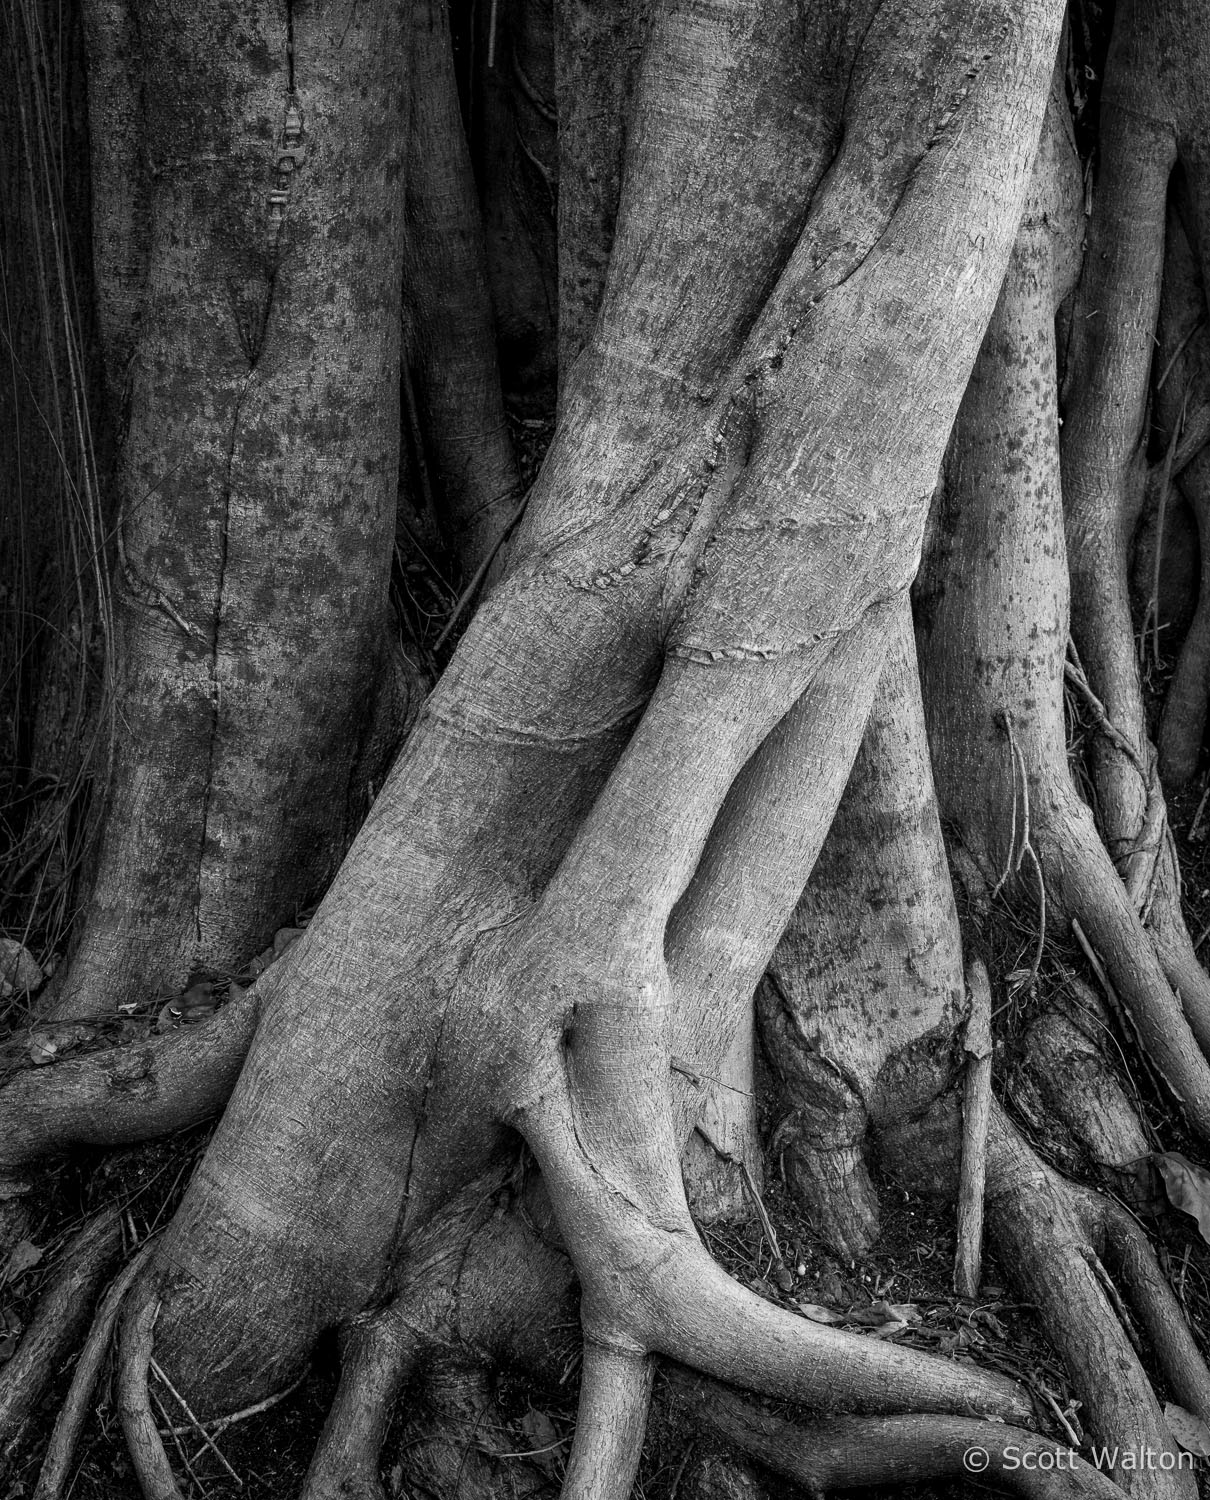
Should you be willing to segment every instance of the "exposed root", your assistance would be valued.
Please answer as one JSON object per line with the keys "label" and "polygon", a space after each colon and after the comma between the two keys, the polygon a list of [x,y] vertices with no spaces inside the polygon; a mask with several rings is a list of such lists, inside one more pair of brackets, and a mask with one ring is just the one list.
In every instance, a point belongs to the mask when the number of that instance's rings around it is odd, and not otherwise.
{"label": "exposed root", "polygon": [[658,1351],[727,1382],[823,1410],[942,1411],[994,1416],[1017,1422],[1031,1419],[1032,1405],[1016,1383],[989,1371],[957,1366],[921,1353],[811,1323],[761,1298],[732,1280],[703,1250],[670,1258],[660,1275],[659,1299],[664,1331],[652,1341]]}
{"label": "exposed root", "polygon": [[[998,1375],[961,1369],[921,1353],[871,1341],[810,1322],[768,1302],[734,1281],[708,1254],[689,1226],[675,1228],[675,1207],[634,1212],[635,1204],[618,1200],[620,1190],[583,1159],[578,1139],[565,1133],[561,1148],[549,1117],[540,1124],[531,1115],[524,1124],[533,1135],[551,1195],[585,1291],[584,1322],[589,1338],[613,1329],[613,1340],[639,1350],[663,1354],[724,1380],[824,1409],[961,1411],[1027,1420],[1032,1407],[1018,1387]],[[614,1184],[619,1182],[619,1164],[609,1170]]]}
{"label": "exposed root", "polygon": [[[1046,1009],[1030,1023],[1024,1038],[1020,1071],[1014,1076],[1013,1103],[1030,1115],[1030,1127],[1047,1133],[1048,1151],[1058,1155],[1060,1164],[1089,1172],[1142,1210],[1153,1206],[1154,1192],[1148,1158],[1151,1145],[1112,1065],[1105,1055],[1106,1024],[1100,1034],[1057,1009]],[[1056,1122],[1070,1133],[1078,1147],[1075,1153],[1062,1150],[1054,1139]],[[1036,1120],[1027,1095],[1036,1089]]]}
{"label": "exposed root", "polygon": [[379,1474],[379,1457],[397,1396],[414,1368],[420,1349],[420,1337],[408,1319],[409,1305],[400,1298],[386,1308],[354,1324],[347,1335],[343,1351],[341,1380],[305,1480],[300,1500],[327,1500],[338,1495],[346,1500],[386,1500]]}
{"label": "exposed root", "polygon": [[183,1500],[153,1416],[148,1382],[152,1357],[154,1325],[159,1311],[159,1303],[153,1294],[144,1293],[128,1304],[122,1316],[119,1340],[118,1378],[118,1411],[129,1452],[145,1500]]}
{"label": "exposed root", "polygon": [[[1156,1497],[1192,1496],[1196,1489],[1191,1472],[1178,1468],[1179,1457],[1151,1386],[1119,1318],[1089,1221],[1095,1198],[1084,1190],[1073,1189],[1035,1157],[998,1109],[993,1114],[988,1186],[988,1218],[1000,1255],[1023,1292],[1038,1308],[1077,1390],[1092,1434],[1107,1446],[1152,1452],[1159,1467],[1144,1471],[1117,1470],[1133,1494]],[[1130,1240],[1131,1286],[1144,1286],[1147,1298],[1134,1306],[1159,1344],[1175,1338],[1176,1359],[1188,1375],[1197,1372],[1178,1333],[1165,1332],[1175,1305],[1160,1298],[1153,1278],[1143,1272],[1142,1241]],[[1154,1328],[1148,1313],[1163,1318]],[[1106,1211],[1095,1215],[1100,1224],[1106,1223]],[[1210,1380],[1199,1360],[1201,1381]]]}
{"label": "exposed root", "polygon": [[[1048,375],[1039,400],[1033,357],[1053,369],[1053,255],[1049,240],[1027,214],[1005,285],[957,423],[947,464],[945,500],[918,597],[921,671],[941,808],[990,886],[1004,868],[1013,868],[1012,893],[1055,916],[1079,920],[1103,964],[1144,1050],[1199,1132],[1210,1136],[1210,991],[1173,913],[1173,867],[1158,781],[1131,721],[1100,742],[1137,786],[1139,816],[1122,848],[1126,888],[1069,777],[1062,694],[1065,675],[1093,699],[1077,661],[1068,662],[1069,581],[1066,572],[1058,458],[1059,418]],[[1021,782],[1028,784],[1029,838],[1039,869],[1017,873],[1018,832],[1005,810],[1022,800]],[[1114,703],[1096,703],[1100,723],[1114,720]],[[1082,587],[1098,589],[1089,574]]]}
{"label": "exposed root", "polygon": [[585,1345],[575,1438],[560,1500],[627,1500],[637,1472],[652,1388],[653,1366],[651,1359],[634,1350],[605,1347],[587,1339]]}
{"label": "exposed root", "polygon": [[1110,1269],[1121,1280],[1169,1388],[1183,1407],[1210,1421],[1210,1372],[1193,1336],[1181,1306],[1159,1266],[1144,1232],[1130,1215],[1113,1202],[1086,1191],[1080,1197],[1082,1216],[1094,1243],[1098,1244]]}
{"label": "exposed root", "polygon": [[154,1138],[209,1118],[223,1107],[233,1088],[254,1034],[260,1007],[256,986],[215,1012],[209,1020],[158,1035],[136,1044],[86,1054],[15,1074],[0,1088],[0,1169],[18,1169],[35,1160],[81,1145],[109,1145]]}
{"label": "exposed root", "polygon": [[[330,1495],[355,1500],[382,1500],[378,1460],[394,1405],[423,1360],[430,1404],[442,1408],[443,1424],[475,1430],[467,1408],[491,1398],[478,1390],[476,1373],[502,1357],[537,1372],[566,1361],[568,1330],[575,1328],[572,1267],[554,1242],[549,1207],[536,1174],[519,1202],[505,1174],[494,1172],[470,1187],[415,1234],[397,1274],[404,1289],[384,1307],[350,1325],[343,1349],[341,1381],[306,1479],[302,1500],[326,1500]],[[409,1466],[448,1467],[450,1443],[443,1436],[440,1452],[409,1449]],[[459,1484],[468,1484],[480,1461],[463,1453],[455,1461]]]}
{"label": "exposed root", "polygon": [[992,1480],[1012,1492],[1036,1500],[1069,1500],[1072,1496],[1095,1500],[1121,1500],[1122,1491],[1110,1479],[1065,1446],[1023,1429],[952,1416],[842,1417],[798,1423],[776,1417],[729,1390],[680,1370],[668,1369],[661,1378],[661,1392],[667,1390],[677,1414],[699,1430],[713,1433],[814,1497],[863,1486],[975,1476],[980,1483]]}
{"label": "exposed root", "polygon": [[149,1255],[152,1242],[146,1242],[128,1262],[106,1292],[75,1367],[67,1395],[59,1411],[35,1489],[34,1500],[61,1500],[81,1431],[90,1413],[93,1394],[102,1365],[109,1348],[123,1300]]}
{"label": "exposed root", "polygon": [[115,1209],[97,1215],[71,1242],[17,1349],[0,1374],[0,1468],[15,1444],[27,1420],[88,1323],[98,1291],[122,1248],[121,1216]]}

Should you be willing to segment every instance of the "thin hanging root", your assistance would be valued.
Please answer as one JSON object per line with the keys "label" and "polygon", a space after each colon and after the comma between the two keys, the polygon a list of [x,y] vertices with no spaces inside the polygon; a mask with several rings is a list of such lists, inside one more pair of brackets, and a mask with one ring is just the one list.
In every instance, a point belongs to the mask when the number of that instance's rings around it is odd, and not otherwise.
{"label": "thin hanging root", "polygon": [[1024,765],[1014,738],[1011,715],[1005,710],[1003,719],[1009,739],[1012,765],[1012,792],[1010,832],[1003,870],[991,893],[993,899],[999,895],[1015,868],[1019,869],[1019,859],[1014,866],[1014,856],[1017,840],[1018,774],[1022,777],[1026,811],[1025,815],[1028,822],[1028,782],[1024,774]]}
{"label": "thin hanging root", "polygon": [[1147,779],[1148,771],[1138,751],[1123,732],[1111,720],[1103,704],[1090,685],[1077,655],[1074,643],[1069,640],[1068,646],[1069,658],[1064,665],[1064,679],[1077,689],[1091,712],[1097,728],[1131,763],[1143,779]]}
{"label": "thin hanging root", "polygon": [[764,1466],[816,1496],[862,1486],[972,1476],[980,1483],[989,1481],[1033,1500],[1122,1500],[1122,1492],[1110,1479],[1063,1445],[1018,1428],[953,1416],[842,1417],[799,1424],[779,1418],[711,1381],[670,1368],[661,1375],[661,1394],[669,1397],[675,1413],[698,1430],[723,1439]]}
{"label": "thin hanging root", "polygon": [[569,1463],[559,1500],[625,1500],[630,1495],[639,1462],[652,1389],[653,1361],[638,1351],[606,1347],[586,1338],[576,1429]]}
{"label": "thin hanging root", "polygon": [[119,1339],[118,1377],[118,1404],[120,1420],[144,1500],[183,1500],[152,1413],[148,1381],[153,1345],[153,1332],[160,1305],[154,1294],[146,1294],[127,1305],[122,1315]]}
{"label": "thin hanging root", "polygon": [[[1028,768],[1024,754],[1014,732],[1012,714],[1004,709],[1002,719],[1007,733],[1012,759],[1012,787],[1013,795],[1009,843],[1004,869],[992,893],[993,897],[999,894],[1011,874],[1020,874],[1027,855],[1032,863],[1037,883],[1039,908],[1037,941],[1026,987],[1031,987],[1036,981],[1044,952],[1047,910],[1047,893],[1044,875],[1031,836],[1030,784]],[[1018,786],[1022,804],[1022,828],[1019,848],[1014,859],[1017,835],[1017,808]]]}
{"label": "thin hanging root", "polygon": [[72,1241],[16,1351],[0,1376],[0,1454],[11,1448],[48,1385],[87,1326],[97,1293],[122,1249],[121,1223],[119,1211],[111,1210],[94,1217]]}
{"label": "thin hanging root", "polygon": [[60,1500],[82,1429],[91,1409],[93,1392],[126,1294],[150,1254],[153,1242],[148,1241],[133,1256],[106,1292],[75,1368],[67,1396],[58,1414],[34,1493],[34,1500]]}
{"label": "thin hanging root", "polygon": [[1019,782],[1022,798],[1022,828],[1020,849],[1013,867],[1016,874],[1020,872],[1027,852],[1032,854],[1030,815],[1030,802],[1028,770],[1023,753],[1014,733],[1011,715],[1005,710],[1004,718],[1015,768],[1014,776],[1015,784]]}

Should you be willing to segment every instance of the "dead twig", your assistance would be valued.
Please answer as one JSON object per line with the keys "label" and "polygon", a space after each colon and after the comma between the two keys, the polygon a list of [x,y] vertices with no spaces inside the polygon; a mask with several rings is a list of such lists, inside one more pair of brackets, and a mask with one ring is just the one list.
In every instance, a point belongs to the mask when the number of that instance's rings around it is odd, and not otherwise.
{"label": "dead twig", "polygon": [[992,1044],[990,983],[983,961],[974,958],[968,967],[967,981],[971,1004],[964,1044],[968,1059],[964,1085],[963,1125],[954,1281],[955,1292],[971,1299],[977,1295],[981,1272],[987,1142],[991,1105]]}

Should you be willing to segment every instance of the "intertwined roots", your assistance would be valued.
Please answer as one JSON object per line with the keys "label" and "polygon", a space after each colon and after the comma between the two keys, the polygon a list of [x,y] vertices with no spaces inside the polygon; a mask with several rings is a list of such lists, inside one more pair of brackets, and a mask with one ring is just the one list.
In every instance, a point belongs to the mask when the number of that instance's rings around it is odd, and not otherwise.
{"label": "intertwined roots", "polygon": [[[635,89],[586,19],[570,51],[608,110],[572,109],[562,152],[604,130],[625,160],[613,203],[568,208],[568,225],[608,227],[609,255],[570,249],[559,424],[502,579],[486,595],[305,936],[248,991],[200,1023],[16,1075],[0,1093],[0,1162],[9,1172],[70,1146],[147,1138],[223,1112],[174,1219],[105,1292],[50,1446],[38,1495],[59,1495],[106,1348],[116,1336],[121,1423],[148,1500],[179,1493],[156,1402],[203,1439],[297,1380],[320,1333],[341,1331],[344,1376],[306,1485],[308,1497],[379,1494],[378,1455],[396,1398],[412,1375],[442,1367],[450,1419],[486,1410],[485,1368],[548,1360],[577,1304],[584,1360],[566,1500],[625,1496],[634,1479],[658,1356],[674,1366],[659,1398],[810,1489],[952,1471],[972,1443],[1021,1494],[1117,1494],[1112,1481],[1035,1434],[1029,1395],[1005,1377],[808,1322],[740,1287],[705,1252],[688,1209],[678,1161],[701,1101],[777,948],[762,1002],[766,1038],[788,1100],[783,1143],[825,1235],[854,1252],[875,1229],[866,1134],[910,1181],[954,1174],[956,1043],[968,1005],[941,819],[973,899],[1009,898],[1037,933],[1029,984],[1048,933],[1074,934],[1195,1131],[1210,1134],[1210,987],[1185,934],[1155,761],[1146,740],[1124,583],[1154,322],[1131,315],[1141,278],[1158,308],[1167,184],[1181,134],[1145,122],[1201,119],[1193,88],[1174,101],[1161,56],[1200,32],[1173,0],[1144,17],[1122,4],[1110,75],[1128,107],[1107,124],[1093,250],[1067,319],[1062,508],[1055,310],[1072,292],[1079,169],[1051,73],[1063,8],[1056,2],[857,6],[843,23],[755,0],[706,13],[670,6],[650,21]],[[399,90],[383,78],[399,24],[372,5],[354,18],[292,15],[289,78],[317,124],[287,198],[293,245],[264,286],[224,258],[258,222],[215,223],[212,192],[156,197],[139,381],[121,483],[148,482],[165,429],[197,456],[211,574],[197,622],[129,601],[131,719],[157,730],[150,769],[128,756],[93,904],[58,1004],[105,1009],[107,977],[240,927],[233,859],[239,787],[272,788],[257,823],[277,860],[296,731],[322,763],[333,719],[376,676],[378,615],[349,623],[341,601],[374,599],[359,562],[386,580],[398,420],[393,339],[403,267]],[[984,1089],[967,1181],[1027,1299],[1042,1308],[1097,1437],[1175,1460],[1176,1448],[1130,1335],[1142,1327],[1167,1388],[1192,1413],[1210,1419],[1209,1372],[1134,1220],[1041,1163]],[[215,692],[260,584],[280,491],[273,370],[300,402],[289,480],[346,550],[316,618],[289,588],[272,687],[285,717]],[[118,1255],[116,1223],[90,1225],[0,1384],[0,1432],[19,1431]],[[1099,1082],[1067,1122],[1095,1159],[1120,1172],[1145,1138],[1121,1090],[1060,1014],[1039,1012],[1030,1039],[1046,1087],[1048,1038]],[[255,115],[282,80],[245,74],[196,14],[146,41]],[[193,514],[173,490],[123,530],[130,558],[193,605],[168,536]],[[167,859],[176,808],[193,821],[197,880],[159,904],[128,899],[141,838]],[[1070,779],[1062,707],[1068,683],[1093,717],[1098,825]],[[366,459],[348,495],[333,467],[325,392],[337,397]],[[290,664],[330,649],[346,677],[313,723],[314,685],[292,695]],[[823,1410],[861,1413],[799,1427],[774,1418],[712,1380]],[[206,355],[162,385],[150,378],[176,319]],[[1192,1494],[1189,1473],[1166,1462],[1122,1480],[1153,1500]],[[260,155],[228,159],[218,134],[232,205],[254,201]],[[328,238],[351,213],[373,254],[373,297],[358,300],[357,235]],[[307,781],[308,830],[329,845],[342,813]],[[540,1170],[521,1187],[503,1175],[520,1137]],[[1174,424],[1160,484],[1194,468]],[[340,106],[350,56],[378,84]],[[443,31],[429,28],[412,61],[434,48],[453,104]],[[306,582],[305,525],[278,572]],[[177,129],[176,104],[148,97],[150,129]],[[819,89],[811,69],[833,54],[844,88]],[[433,276],[433,246],[411,246],[416,277]],[[287,55],[278,20],[267,20],[265,56]],[[507,472],[483,489],[513,515]],[[1197,360],[1173,312],[1173,359]],[[471,1459],[454,1484],[489,1483]],[[913,622],[906,596],[925,547]]]}

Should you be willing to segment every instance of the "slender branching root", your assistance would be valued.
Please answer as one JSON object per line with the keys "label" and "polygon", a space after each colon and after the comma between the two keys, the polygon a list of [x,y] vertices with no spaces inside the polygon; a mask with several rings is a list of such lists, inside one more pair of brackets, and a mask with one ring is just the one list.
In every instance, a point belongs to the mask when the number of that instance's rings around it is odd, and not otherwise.
{"label": "slender branching root", "polygon": [[[1083,1403],[1083,1413],[1095,1439],[1111,1447],[1149,1449],[1156,1455],[1172,1454],[1167,1472],[1157,1467],[1147,1476],[1124,1476],[1133,1493],[1160,1496],[1194,1495],[1193,1474],[1178,1467],[1177,1452],[1160,1408],[1132,1342],[1137,1320],[1169,1383],[1203,1416],[1210,1412],[1210,1375],[1144,1238],[1125,1213],[1087,1190],[1073,1188],[1034,1155],[1000,1111],[994,1111],[988,1169],[988,1223],[999,1251],[1025,1296],[1038,1306]],[[1118,1268],[1129,1309],[1109,1274]]]}
{"label": "slender branching root", "polygon": [[[1031,910],[1041,939],[1045,923],[1069,937],[1069,922],[1079,922],[1143,1050],[1200,1132],[1210,1135],[1210,1013],[1206,977],[1164,899],[1175,870],[1153,758],[1131,720],[1124,724],[1097,698],[1098,738],[1145,790],[1119,873],[1071,780],[1067,762],[1063,686],[1073,676],[1095,698],[1077,662],[1067,661],[1069,594],[1057,449],[1059,431],[1053,313],[1056,293],[1052,249],[1042,222],[1028,215],[952,438],[939,514],[917,592],[918,638],[932,761],[942,811],[989,890],[998,889]],[[1028,347],[1050,373],[1039,398],[1016,353]]]}
{"label": "slender branching root", "polygon": [[109,1352],[123,1301],[146,1261],[152,1247],[149,1241],[132,1257],[105,1293],[83,1348],[76,1361],[67,1395],[59,1411],[37,1482],[34,1500],[62,1500],[81,1432],[92,1408],[91,1403],[104,1360]]}
{"label": "slender branching root", "polygon": [[145,1500],[183,1500],[157,1425],[149,1383],[154,1343],[154,1328],[161,1305],[152,1291],[140,1288],[128,1296],[120,1318],[117,1383],[119,1416],[130,1456]]}
{"label": "slender branching root", "polygon": [[119,1212],[111,1209],[93,1218],[70,1243],[16,1351],[0,1375],[0,1469],[46,1389],[88,1325],[97,1295],[122,1248],[122,1229]]}

